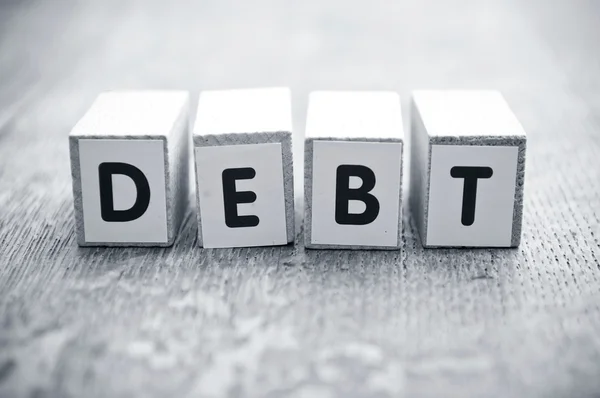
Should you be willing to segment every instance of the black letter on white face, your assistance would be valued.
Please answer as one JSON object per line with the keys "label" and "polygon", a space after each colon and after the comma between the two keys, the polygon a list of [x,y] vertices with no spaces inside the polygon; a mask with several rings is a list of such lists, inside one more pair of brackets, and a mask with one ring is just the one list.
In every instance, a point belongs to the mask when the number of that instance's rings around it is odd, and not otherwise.
{"label": "black letter on white face", "polygon": [[[375,175],[371,169],[365,166],[359,165],[341,165],[337,168],[336,179],[336,189],[335,218],[336,222],[341,225],[365,225],[374,221],[379,214],[380,206],[376,197],[369,193],[374,188],[376,181]],[[366,207],[363,213],[357,214],[349,214],[349,200],[355,200],[362,201]],[[352,190],[349,186],[351,176],[358,177],[362,180],[362,185],[358,188]]]}
{"label": "black letter on white face", "polygon": [[[150,202],[150,187],[147,179],[140,169],[130,164],[114,162],[101,163],[98,167],[101,217],[105,222],[126,222],[135,220],[142,216],[146,211]],[[124,210],[114,210],[114,204],[112,178],[114,174],[120,174],[129,177],[134,183],[136,187],[137,193],[136,201],[130,209]]]}
{"label": "black letter on white face", "polygon": [[255,202],[257,197],[255,193],[251,191],[236,191],[236,180],[252,179],[257,174],[253,168],[248,167],[246,168],[241,168],[225,169],[222,173],[225,220],[226,225],[231,228],[250,227],[256,227],[259,223],[259,218],[255,215],[248,215],[242,216],[238,215],[237,205],[241,203],[251,203]]}
{"label": "black letter on white face", "polygon": [[450,173],[453,178],[464,178],[463,196],[461,222],[465,226],[469,226],[474,223],[475,215],[476,198],[477,190],[477,179],[487,179],[492,177],[494,171],[489,167],[480,167],[456,166],[451,169]]}

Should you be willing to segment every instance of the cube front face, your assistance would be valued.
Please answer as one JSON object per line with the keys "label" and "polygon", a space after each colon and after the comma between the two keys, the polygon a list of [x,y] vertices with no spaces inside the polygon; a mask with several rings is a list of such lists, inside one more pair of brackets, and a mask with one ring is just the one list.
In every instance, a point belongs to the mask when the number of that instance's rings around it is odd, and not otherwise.
{"label": "cube front face", "polygon": [[[285,192],[284,173],[292,177],[291,162],[287,171],[283,160],[284,146],[290,146],[289,139],[282,142],[270,142],[249,144],[229,145],[206,146],[196,146],[195,151],[198,201],[199,205],[199,234],[202,246],[208,248],[284,245],[288,242],[288,219],[286,205],[286,194],[293,201],[293,192]],[[291,146],[285,150],[291,154]]]}
{"label": "cube front face", "polygon": [[305,245],[310,248],[399,248],[401,224],[402,142],[337,141],[333,140],[308,140],[306,158],[306,190]]}
{"label": "cube front face", "polygon": [[78,228],[80,245],[111,245],[115,244],[166,245],[169,241],[167,214],[166,180],[165,143],[164,139],[124,139],[78,138],[74,141],[78,151],[78,162],[73,163],[74,174],[79,179],[75,182],[75,190],[80,189],[80,195],[75,194],[80,206],[76,205],[76,211],[80,212],[78,219],[83,225]]}
{"label": "cube front face", "polygon": [[519,146],[469,145],[458,145],[431,144],[429,172],[429,192],[427,208],[427,221],[425,246],[504,247],[513,245],[516,184],[518,172]]}

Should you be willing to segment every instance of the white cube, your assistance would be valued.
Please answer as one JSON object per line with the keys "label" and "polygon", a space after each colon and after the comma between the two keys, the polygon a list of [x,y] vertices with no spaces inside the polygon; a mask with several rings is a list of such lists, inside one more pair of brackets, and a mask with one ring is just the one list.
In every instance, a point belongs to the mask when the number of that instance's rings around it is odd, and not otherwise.
{"label": "white cube", "polygon": [[189,93],[178,91],[130,91],[126,92],[109,92],[101,94],[71,132],[69,136],[77,237],[78,244],[82,246],[168,246],[173,243],[181,221],[187,200],[189,121]]}
{"label": "white cube", "polygon": [[495,91],[415,91],[413,95],[411,126],[412,149],[411,174],[411,205],[424,247],[513,247],[519,245],[521,233],[526,137],[525,132],[500,93]]}
{"label": "white cube", "polygon": [[283,245],[294,241],[294,203],[293,180],[291,96],[289,88],[265,88],[236,90],[206,91],[200,95],[197,117],[194,129],[194,141],[198,210],[198,238],[200,246],[210,248]]}
{"label": "white cube", "polygon": [[402,216],[401,198],[403,157],[403,132],[400,100],[398,94],[391,92],[324,92],[313,92],[309,99],[305,146],[305,216],[304,227],[306,248],[324,249],[399,249],[401,244]]}

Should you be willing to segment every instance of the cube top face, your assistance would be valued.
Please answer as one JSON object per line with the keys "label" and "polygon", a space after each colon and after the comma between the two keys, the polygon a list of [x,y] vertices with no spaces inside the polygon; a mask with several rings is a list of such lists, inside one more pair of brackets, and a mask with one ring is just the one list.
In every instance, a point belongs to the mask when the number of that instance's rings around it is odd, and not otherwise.
{"label": "cube top face", "polygon": [[309,248],[336,249],[399,249],[401,240],[401,194],[403,139],[401,108],[398,95],[390,92],[317,92],[311,94],[308,111],[305,153],[305,245]]}
{"label": "cube top face", "polygon": [[496,136],[509,137],[525,137],[525,132],[503,97],[498,91],[459,90],[422,90],[413,92],[413,103],[420,116],[428,135],[432,137],[451,137],[455,136],[492,137]]}
{"label": "cube top face", "polygon": [[496,92],[450,91],[416,92],[413,98],[412,130],[413,136],[411,195],[423,246],[430,247],[513,247],[519,244],[521,229],[526,139],[526,134],[500,94]]}
{"label": "cube top face", "polygon": [[182,91],[114,91],[100,94],[87,112],[71,132],[71,136],[90,137],[126,136],[129,138],[154,136],[167,137],[182,115],[182,110],[186,107],[189,100],[189,93]]}
{"label": "cube top face", "polygon": [[309,99],[309,105],[306,129],[306,137],[315,139],[334,138],[349,140],[394,140],[401,141],[404,137],[399,95],[393,92],[379,91],[321,91],[311,93]]}
{"label": "cube top face", "polygon": [[200,137],[208,135],[214,135],[244,133],[292,132],[291,95],[289,88],[258,88],[252,89],[210,91],[202,92],[199,100],[196,123],[194,129],[194,137]]}

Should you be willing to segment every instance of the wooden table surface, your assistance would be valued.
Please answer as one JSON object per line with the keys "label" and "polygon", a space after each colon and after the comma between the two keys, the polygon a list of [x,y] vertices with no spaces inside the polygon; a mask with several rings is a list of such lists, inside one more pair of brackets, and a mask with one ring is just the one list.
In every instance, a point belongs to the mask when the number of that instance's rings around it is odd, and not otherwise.
{"label": "wooden table surface", "polygon": [[[594,0],[548,1],[393,1],[385,0],[231,1],[0,1],[0,397],[209,397],[213,396],[298,397],[476,397],[599,396],[600,388],[600,3]],[[406,117],[410,90],[421,88],[493,88],[501,90],[529,134],[522,245],[517,249],[479,250],[422,250],[408,211],[401,252],[305,251],[300,235],[301,214],[298,210],[298,240],[295,246],[206,251],[197,247],[195,209],[193,198],[175,245],[170,248],[79,248],[75,242],[67,134],[99,92],[111,89],[187,89],[196,98],[200,90],[283,85],[293,88],[295,144],[301,151],[308,92],[317,89],[390,89],[401,93]],[[296,151],[296,182],[301,181],[302,152]],[[297,210],[302,208],[302,186],[296,186]]]}

